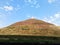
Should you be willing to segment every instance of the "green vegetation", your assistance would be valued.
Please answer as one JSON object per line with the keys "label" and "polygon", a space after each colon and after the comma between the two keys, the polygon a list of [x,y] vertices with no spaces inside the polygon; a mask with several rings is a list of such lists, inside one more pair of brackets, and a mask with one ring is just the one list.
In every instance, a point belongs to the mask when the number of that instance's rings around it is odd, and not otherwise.
{"label": "green vegetation", "polygon": [[45,42],[50,43],[60,43],[60,37],[54,37],[42,36],[26,36],[14,35],[0,35],[0,42],[35,42],[33,43],[38,42],[42,42],[47,43]]}
{"label": "green vegetation", "polygon": [[29,30],[29,27],[27,26],[22,26],[21,29],[24,30]]}
{"label": "green vegetation", "polygon": [[36,29],[39,30],[46,30],[43,28],[38,28],[40,29]]}
{"label": "green vegetation", "polygon": [[13,27],[9,26],[6,28],[10,29],[14,29],[16,27],[11,26]]}

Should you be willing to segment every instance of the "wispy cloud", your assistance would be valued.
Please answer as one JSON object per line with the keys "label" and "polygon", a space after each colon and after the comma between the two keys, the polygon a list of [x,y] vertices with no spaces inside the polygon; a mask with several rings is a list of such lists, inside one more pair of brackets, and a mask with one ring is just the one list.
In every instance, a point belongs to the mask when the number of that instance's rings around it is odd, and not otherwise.
{"label": "wispy cloud", "polygon": [[21,7],[18,3],[17,6],[15,8],[16,12],[17,11],[21,9]]}
{"label": "wispy cloud", "polygon": [[21,9],[21,7],[22,6],[18,5],[15,7],[14,7],[11,5],[3,5],[5,6],[1,6],[0,9],[8,12],[15,11],[17,11]]}
{"label": "wispy cloud", "polygon": [[39,8],[40,6],[40,5],[37,0],[24,0],[24,1],[28,6],[29,4],[31,8],[32,7]]}
{"label": "wispy cloud", "polygon": [[39,18],[31,14],[27,14],[26,17],[29,19],[34,19],[35,17],[35,19]]}
{"label": "wispy cloud", "polygon": [[56,25],[60,25],[60,21],[59,23],[60,19],[59,21],[60,17],[60,12],[55,13],[53,16],[47,17],[46,16],[43,20],[47,22],[52,23]]}
{"label": "wispy cloud", "polygon": [[4,6],[3,9],[7,11],[12,11],[14,9],[13,6]]}
{"label": "wispy cloud", "polygon": [[53,3],[57,0],[48,0],[48,3]]}
{"label": "wispy cloud", "polygon": [[38,3],[37,2],[36,0],[24,0],[25,3],[34,4]]}
{"label": "wispy cloud", "polygon": [[60,19],[60,12],[57,13],[53,16],[58,19],[59,17]]}
{"label": "wispy cloud", "polygon": [[56,6],[60,6],[60,0],[48,0],[48,3],[52,4],[52,3],[56,5]]}
{"label": "wispy cloud", "polygon": [[37,3],[36,8],[39,8],[41,6],[38,4]]}

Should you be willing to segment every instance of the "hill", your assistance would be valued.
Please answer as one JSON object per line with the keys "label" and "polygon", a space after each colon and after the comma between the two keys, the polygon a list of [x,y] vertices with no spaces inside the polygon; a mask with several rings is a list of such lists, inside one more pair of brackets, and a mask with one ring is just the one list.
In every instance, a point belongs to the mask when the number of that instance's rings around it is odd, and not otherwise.
{"label": "hill", "polygon": [[26,19],[28,20],[20,21],[15,23],[10,25],[10,26],[0,29],[0,35],[28,35],[33,36],[31,35],[36,36],[60,36],[60,32],[59,34],[60,29],[56,28],[58,27],[56,26],[55,25],[41,20],[35,19]]}

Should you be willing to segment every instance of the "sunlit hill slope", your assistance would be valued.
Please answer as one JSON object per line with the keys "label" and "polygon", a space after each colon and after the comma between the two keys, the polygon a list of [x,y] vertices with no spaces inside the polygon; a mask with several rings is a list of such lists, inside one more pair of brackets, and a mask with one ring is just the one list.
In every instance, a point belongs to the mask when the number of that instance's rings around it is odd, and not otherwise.
{"label": "sunlit hill slope", "polygon": [[23,21],[17,22],[15,23],[10,25],[10,26],[0,29],[0,35],[29,35],[32,36],[30,35],[37,36],[60,36],[60,29],[55,25],[41,20],[35,19],[28,19]]}

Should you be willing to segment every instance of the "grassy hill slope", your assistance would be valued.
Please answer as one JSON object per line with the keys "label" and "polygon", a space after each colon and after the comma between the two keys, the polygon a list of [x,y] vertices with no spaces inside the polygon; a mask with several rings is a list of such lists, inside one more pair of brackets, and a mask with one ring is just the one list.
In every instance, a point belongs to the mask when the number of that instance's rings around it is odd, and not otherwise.
{"label": "grassy hill slope", "polygon": [[59,33],[60,29],[56,28],[58,27],[56,26],[55,25],[41,20],[35,19],[28,19],[23,21],[17,22],[15,23],[10,25],[10,26],[0,29],[0,35],[28,35],[32,36],[30,35],[37,36],[60,36],[60,31]]}

